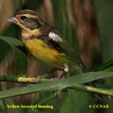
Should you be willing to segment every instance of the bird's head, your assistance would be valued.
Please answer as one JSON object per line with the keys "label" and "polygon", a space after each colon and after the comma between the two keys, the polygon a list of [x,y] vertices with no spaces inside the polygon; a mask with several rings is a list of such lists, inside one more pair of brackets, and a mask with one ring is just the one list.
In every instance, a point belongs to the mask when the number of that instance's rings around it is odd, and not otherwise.
{"label": "bird's head", "polygon": [[8,18],[8,21],[14,23],[24,30],[27,31],[36,29],[41,27],[44,23],[44,22],[41,18],[37,13],[37,12],[30,10],[22,10],[18,12],[17,12],[15,16],[11,17]]}

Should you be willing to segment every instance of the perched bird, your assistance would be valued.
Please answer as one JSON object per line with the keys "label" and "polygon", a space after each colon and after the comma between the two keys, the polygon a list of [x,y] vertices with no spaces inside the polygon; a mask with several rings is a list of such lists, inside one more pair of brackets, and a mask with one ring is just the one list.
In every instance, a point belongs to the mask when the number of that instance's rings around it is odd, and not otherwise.
{"label": "perched bird", "polygon": [[[67,54],[70,50],[64,46],[65,41],[64,40],[60,35],[60,33],[53,27],[45,22],[44,21],[37,13],[37,12],[30,10],[22,10],[18,12],[17,12],[15,16],[13,17],[8,18],[8,21],[14,23],[19,26],[22,30],[22,34],[21,39],[23,43],[29,52],[31,54],[36,58],[43,62],[48,64],[52,66],[54,68],[52,69],[60,70],[64,70],[62,71],[67,72],[69,71],[69,67],[71,64],[71,68],[70,69],[74,68],[74,72],[76,70],[82,71],[80,66],[79,65],[81,65],[80,60],[79,58],[75,59],[77,61],[78,65],[77,66],[75,62],[74,63],[72,62]],[[70,52],[73,54],[74,56],[74,52]]]}
{"label": "perched bird", "polygon": [[[45,22],[44,21],[37,13],[37,12],[30,10],[22,10],[18,12],[17,12],[15,16],[13,17],[8,18],[8,21],[13,23],[19,26],[22,30],[22,34],[21,39],[24,45],[30,54],[34,56],[34,57],[47,64],[52,66],[54,70],[63,70],[64,73],[61,76],[65,74],[66,73],[70,72],[75,73],[82,73],[85,69],[79,57],[80,56],[75,55],[74,61],[70,58],[69,54],[71,54],[73,57],[75,52],[69,49],[69,46],[65,47],[64,45],[67,45],[64,39],[61,37],[59,32],[53,27]],[[97,97],[98,98],[99,98],[98,94]]]}

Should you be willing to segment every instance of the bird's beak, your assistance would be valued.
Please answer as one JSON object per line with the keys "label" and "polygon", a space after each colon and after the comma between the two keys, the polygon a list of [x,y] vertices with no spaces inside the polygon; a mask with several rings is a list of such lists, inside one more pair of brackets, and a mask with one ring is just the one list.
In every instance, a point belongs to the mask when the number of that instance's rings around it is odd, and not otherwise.
{"label": "bird's beak", "polygon": [[18,21],[18,19],[14,17],[10,17],[6,20],[13,23],[17,23]]}

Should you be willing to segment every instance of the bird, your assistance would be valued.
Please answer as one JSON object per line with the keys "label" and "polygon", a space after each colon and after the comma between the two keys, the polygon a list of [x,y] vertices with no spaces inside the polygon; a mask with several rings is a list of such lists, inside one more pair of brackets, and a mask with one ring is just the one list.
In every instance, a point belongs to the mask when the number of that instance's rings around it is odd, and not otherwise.
{"label": "bird", "polygon": [[[66,42],[62,37],[60,33],[52,26],[44,21],[36,11],[25,9],[27,10],[21,10],[17,12],[15,16],[9,17],[7,21],[8,21],[15,24],[20,27],[22,31],[21,36],[21,40],[23,43],[28,52],[37,59],[53,67],[53,70],[63,70],[64,73],[68,73],[73,67],[75,72],[76,69],[78,74],[78,72],[82,72],[81,65],[82,64],[80,59],[77,55],[77,61],[75,57],[75,60],[78,62],[76,63],[70,60],[72,59],[68,57],[70,56],[66,54],[69,53],[70,50],[73,55],[74,53],[69,49],[69,45],[68,47],[64,46]],[[71,65],[71,68],[68,67]]]}
{"label": "bird", "polygon": [[[79,74],[87,71],[78,54],[73,54],[75,53],[74,50],[69,46],[71,45],[67,45],[67,43],[62,37],[60,33],[52,26],[44,21],[36,11],[25,9],[26,10],[21,10],[16,13],[15,16],[12,16],[7,19],[7,21],[8,21],[15,24],[21,28],[21,40],[23,43],[27,51],[33,56],[40,61],[49,65],[54,69],[52,70],[62,70],[63,72],[63,74],[59,77],[61,78],[66,75],[64,74],[70,73],[74,73]],[[96,94],[95,93],[96,97],[97,98],[101,100],[101,97]],[[75,56],[73,61],[72,59],[69,54],[70,54],[73,56]]]}

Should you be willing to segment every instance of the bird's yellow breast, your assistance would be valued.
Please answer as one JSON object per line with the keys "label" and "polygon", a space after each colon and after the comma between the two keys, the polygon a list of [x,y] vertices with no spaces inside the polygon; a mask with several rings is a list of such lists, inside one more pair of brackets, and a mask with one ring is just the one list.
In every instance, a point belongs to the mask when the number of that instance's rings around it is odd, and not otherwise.
{"label": "bird's yellow breast", "polygon": [[52,65],[56,65],[55,66],[63,64],[67,62],[67,60],[65,58],[65,54],[63,53],[61,53],[54,49],[49,47],[46,43],[39,39],[33,38],[35,39],[29,40],[24,40],[23,43],[24,43],[26,47],[32,55],[42,61]]}

